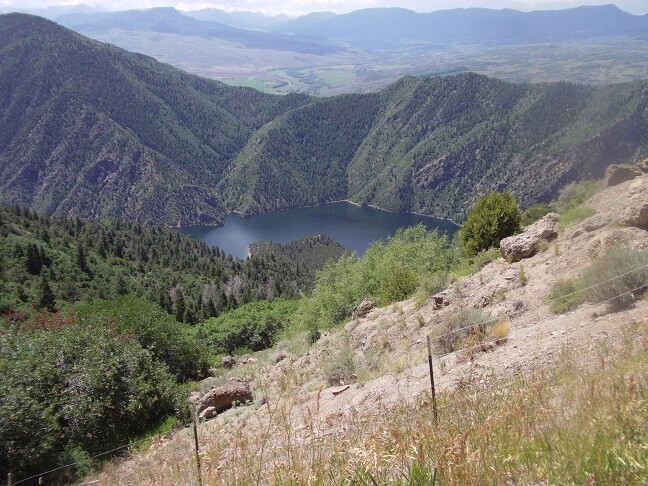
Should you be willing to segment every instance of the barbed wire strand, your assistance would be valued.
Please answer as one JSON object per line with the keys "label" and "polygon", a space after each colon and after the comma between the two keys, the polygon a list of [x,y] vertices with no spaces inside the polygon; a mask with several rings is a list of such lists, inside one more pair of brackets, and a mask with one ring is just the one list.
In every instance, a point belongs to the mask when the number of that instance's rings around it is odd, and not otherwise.
{"label": "barbed wire strand", "polygon": [[[648,264],[646,264],[614,277],[582,289],[581,289],[549,299],[545,302],[550,302],[559,300],[580,293],[590,290],[599,286],[613,281],[645,268],[648,268]],[[437,339],[480,326],[484,326],[499,320],[499,318],[493,318],[482,321],[458,328],[439,335],[433,336]],[[630,293],[643,289],[647,285],[642,285],[642,286],[609,299],[598,303],[604,303]]]}
{"label": "barbed wire strand", "polygon": [[[128,443],[97,454],[88,458],[90,460],[98,458],[126,448],[132,447],[143,442],[153,440],[155,436],[151,436],[137,440]],[[25,478],[12,483],[17,485],[27,481],[51,474],[58,471],[82,464],[79,461],[71,463]],[[185,429],[191,425],[184,424],[186,425],[179,426],[165,433],[164,435],[170,435],[183,429]]]}

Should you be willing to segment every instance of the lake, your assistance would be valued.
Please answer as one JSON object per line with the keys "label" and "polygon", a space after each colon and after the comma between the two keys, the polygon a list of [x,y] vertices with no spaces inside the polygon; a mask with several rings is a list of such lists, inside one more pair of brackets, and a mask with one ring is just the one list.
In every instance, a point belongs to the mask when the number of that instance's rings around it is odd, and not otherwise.
{"label": "lake", "polygon": [[246,258],[248,245],[253,242],[267,240],[284,243],[316,234],[326,234],[338,241],[348,249],[362,255],[373,241],[393,235],[398,228],[413,226],[422,222],[428,229],[436,228],[451,235],[458,229],[456,225],[446,220],[409,213],[393,213],[369,207],[362,207],[346,202],[335,202],[312,207],[273,211],[268,213],[244,217],[236,214],[228,215],[222,227],[204,226],[181,227],[180,231],[203,241],[211,246],[216,246],[228,253],[240,258]]}

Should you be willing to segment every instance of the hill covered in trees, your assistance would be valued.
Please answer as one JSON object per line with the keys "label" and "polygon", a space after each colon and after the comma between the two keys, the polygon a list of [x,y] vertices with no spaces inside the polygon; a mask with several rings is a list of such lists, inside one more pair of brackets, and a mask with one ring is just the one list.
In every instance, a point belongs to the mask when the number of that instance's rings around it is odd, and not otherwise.
{"label": "hill covered in trees", "polygon": [[312,285],[314,278],[311,272],[288,258],[260,255],[243,261],[226,255],[221,251],[171,229],[115,220],[93,220],[89,221],[58,219],[39,215],[19,207],[11,209],[0,208],[0,313],[15,312],[30,314],[44,308],[52,310],[68,307],[74,303],[114,298],[129,294],[137,296],[160,306],[179,321],[191,324],[252,301],[295,296]]}
{"label": "hill covered in trees", "polygon": [[43,19],[14,13],[0,17],[0,118],[4,129],[0,135],[0,201],[23,204],[55,216],[106,217],[169,225],[218,224],[229,210],[252,213],[346,199],[399,211],[413,211],[461,220],[479,194],[508,187],[524,205],[552,198],[558,187],[583,176],[600,176],[606,165],[648,156],[647,83],[641,82],[599,87],[560,83],[532,85],[512,84],[473,74],[434,78],[404,78],[379,92],[320,99],[302,95],[272,96],[245,88],[235,88],[187,74],[148,58],[92,41]]}

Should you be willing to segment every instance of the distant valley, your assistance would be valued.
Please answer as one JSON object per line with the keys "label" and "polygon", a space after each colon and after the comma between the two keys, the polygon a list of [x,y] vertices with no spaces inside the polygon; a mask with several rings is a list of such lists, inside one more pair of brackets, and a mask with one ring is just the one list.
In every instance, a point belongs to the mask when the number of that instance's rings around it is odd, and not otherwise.
{"label": "distant valley", "polygon": [[461,221],[475,199],[485,192],[509,187],[524,205],[551,198],[562,184],[582,177],[599,176],[610,163],[638,160],[648,155],[648,83],[638,82],[596,87],[569,83],[514,84],[470,73],[444,77],[405,77],[378,92],[319,98],[298,94],[279,96],[196,77],[146,57],[93,41],[39,17],[14,14],[0,16],[0,99],[3,130],[0,139],[0,199],[5,203],[20,203],[49,214],[90,218],[116,218],[169,225],[218,224],[231,210],[249,214],[346,199],[395,211],[411,211]]}
{"label": "distant valley", "polygon": [[316,13],[294,19],[246,13],[229,13],[214,9],[182,13],[171,8],[156,8],[142,11],[100,12],[66,9],[35,11],[90,37],[151,56],[192,73],[238,85],[247,85],[272,93],[301,92],[317,95],[376,91],[406,75],[445,75],[471,71],[513,82],[547,82],[562,81],[603,84],[648,78],[648,16],[631,15],[613,6],[600,6],[554,11],[521,12],[512,10],[456,9],[422,14],[403,9],[366,9],[346,14]]}

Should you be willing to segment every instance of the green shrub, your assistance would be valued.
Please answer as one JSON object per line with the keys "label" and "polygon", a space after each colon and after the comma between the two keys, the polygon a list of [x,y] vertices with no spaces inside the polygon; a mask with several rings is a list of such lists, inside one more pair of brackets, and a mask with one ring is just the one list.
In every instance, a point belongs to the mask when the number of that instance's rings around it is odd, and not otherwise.
{"label": "green shrub", "polygon": [[248,351],[257,351],[271,347],[276,342],[279,332],[290,325],[298,305],[297,301],[276,299],[272,301],[263,301],[253,302],[228,312],[216,318],[208,319],[197,326],[197,337],[214,353],[229,354],[242,353]]}
{"label": "green shrub", "polygon": [[[0,471],[10,470],[20,478],[69,463],[73,459],[81,459],[83,472],[89,468],[89,457],[118,446],[154,427],[166,417],[176,413],[178,386],[164,364],[157,361],[136,340],[103,327],[45,314],[23,327],[14,324],[0,332],[0,451]],[[75,475],[72,468],[59,471],[69,479]]]}
{"label": "green shrub", "polygon": [[560,228],[562,229],[566,228],[583,220],[593,215],[597,212],[594,209],[588,206],[577,206],[567,210],[562,214],[560,216]]}
{"label": "green shrub", "polygon": [[469,213],[465,222],[457,234],[458,239],[467,255],[473,256],[482,251],[499,245],[501,239],[514,234],[521,229],[521,215],[517,201],[509,191],[502,193],[489,193],[480,198]]}
{"label": "green shrub", "polygon": [[353,310],[364,298],[371,298],[379,305],[385,305],[409,297],[416,289],[420,282],[446,274],[457,265],[458,257],[457,252],[446,236],[434,231],[428,231],[421,225],[405,229],[399,229],[396,234],[385,242],[375,242],[367,251],[361,260],[353,255],[345,255],[335,262],[329,262],[317,275],[316,283],[309,298],[301,299],[298,312],[295,316],[296,324],[308,330],[313,339],[317,337],[319,329],[327,329],[342,322],[351,316]]}
{"label": "green shrub", "polygon": [[134,337],[141,346],[151,352],[154,358],[166,364],[169,370],[181,381],[200,378],[206,375],[210,366],[208,349],[194,337],[188,327],[178,322],[159,307],[144,299],[131,296],[125,296],[109,300],[98,300],[91,303],[78,305],[77,310],[80,320],[87,325],[98,326],[116,331],[120,335],[128,335]]}
{"label": "green shrub", "polygon": [[468,337],[472,335],[482,335],[485,333],[487,324],[490,319],[489,315],[481,309],[471,308],[464,308],[446,318],[441,328],[441,334],[436,338],[437,342],[444,354],[459,350],[459,344]]}
{"label": "green shrub", "polygon": [[546,203],[539,203],[531,206],[525,210],[522,214],[522,219],[521,223],[523,227],[529,226],[539,220],[551,211],[550,205]]}
{"label": "green shrub", "polygon": [[564,187],[560,192],[557,201],[551,204],[552,209],[562,215],[569,210],[581,205],[594,194],[600,190],[600,182],[590,179],[572,183]]}
{"label": "green shrub", "polygon": [[560,314],[575,309],[584,302],[584,295],[580,292],[581,286],[579,279],[571,279],[569,280],[559,281],[552,285],[548,297],[548,304],[553,313]]}
{"label": "green shrub", "polygon": [[626,246],[616,246],[610,248],[606,253],[595,259],[589,267],[585,269],[581,277],[581,284],[585,291],[585,300],[595,303],[607,301],[610,309],[615,310],[621,310],[632,304],[638,297],[644,293],[648,284],[648,252],[630,248]]}
{"label": "green shrub", "polygon": [[387,270],[380,275],[378,291],[378,297],[381,302],[393,302],[402,300],[408,297],[418,287],[419,281],[418,277],[412,269],[400,267],[396,267]]}

